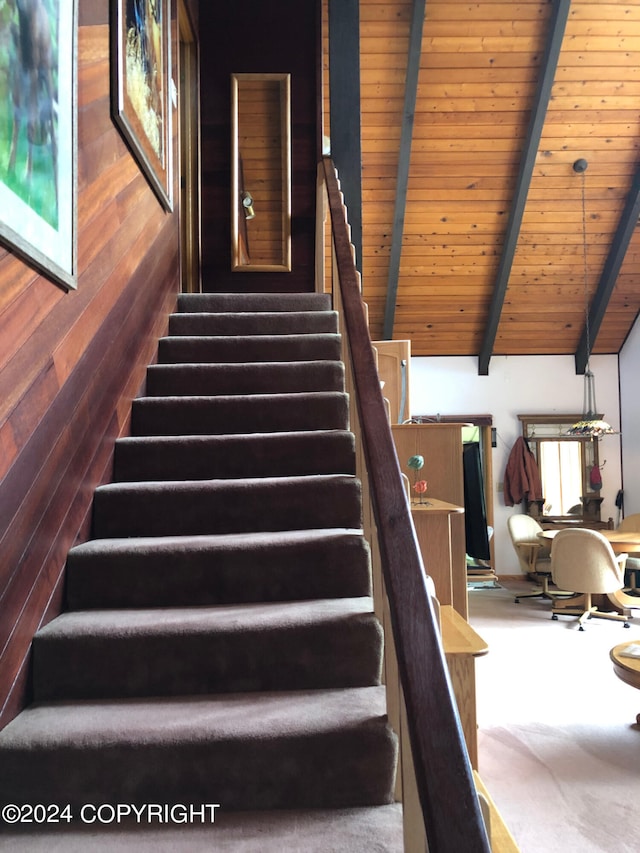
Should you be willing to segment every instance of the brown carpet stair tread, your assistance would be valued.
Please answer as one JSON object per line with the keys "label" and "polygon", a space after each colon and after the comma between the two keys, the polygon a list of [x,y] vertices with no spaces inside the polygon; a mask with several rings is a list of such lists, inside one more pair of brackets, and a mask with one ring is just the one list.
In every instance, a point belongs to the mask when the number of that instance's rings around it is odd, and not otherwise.
{"label": "brown carpet stair tread", "polygon": [[49,832],[13,831],[0,837],[0,848],[16,853],[128,853],[134,850],[138,853],[208,853],[212,851],[233,851],[237,853],[277,853],[299,851],[306,853],[403,853],[402,826],[402,807],[395,803],[371,808],[320,810],[278,810],[254,812],[234,812],[216,809],[214,826],[197,822],[175,826],[133,826],[125,821],[121,825],[104,828],[91,824],[76,826],[71,829],[61,826]]}
{"label": "brown carpet stair tread", "polygon": [[100,743],[109,746],[176,742],[183,739],[195,744],[230,738],[246,737],[255,742],[282,736],[312,736],[317,732],[324,734],[362,726],[387,732],[384,687],[374,686],[347,690],[338,689],[318,691],[278,691],[262,694],[258,705],[252,693],[132,699],[116,699],[104,702],[90,701],[35,703],[5,728],[0,739],[0,756],[6,760],[12,752],[39,745],[49,750],[88,745],[94,747]]}
{"label": "brown carpet stair tread", "polygon": [[336,334],[338,330],[338,314],[334,311],[262,312],[247,312],[206,312],[178,313],[170,315],[168,331],[169,336],[182,335],[209,335],[304,334]]}
{"label": "brown carpet stair tread", "polygon": [[273,363],[294,361],[309,362],[316,362],[320,360],[339,360],[341,356],[341,338],[339,334],[261,335],[244,336],[229,335],[213,336],[178,336],[164,337],[159,340],[158,356],[161,363],[187,363],[196,361],[229,363],[240,362],[269,362]]}
{"label": "brown carpet stair tread", "polygon": [[328,311],[332,310],[332,299],[330,294],[304,293],[213,293],[179,294],[177,304],[178,312],[202,311],[207,312],[275,312]]}
{"label": "brown carpet stair tread", "polygon": [[185,479],[236,478],[244,476],[277,476],[338,473],[355,474],[355,443],[353,434],[345,430],[309,431],[212,436],[147,436],[124,438],[116,442],[114,470],[115,481],[138,481],[161,479]]}
{"label": "brown carpet stair tread", "polygon": [[331,391],[344,392],[344,366],[337,360],[284,362],[239,362],[226,365],[217,363],[213,364],[200,361],[201,352],[191,363],[159,364],[147,368],[147,396],[169,395],[174,396],[198,396],[294,393],[326,392]]}
{"label": "brown carpet stair tread", "polygon": [[354,476],[340,474],[310,476],[182,481],[157,481],[107,484],[96,489],[94,497],[94,534],[96,538],[136,536],[215,534],[229,532],[345,527],[358,528],[361,524],[361,484]]}
{"label": "brown carpet stair tread", "polygon": [[372,599],[358,598],[183,608],[179,607],[75,612],[64,614],[39,631],[34,640],[33,660],[35,701],[230,692],[370,686],[379,683],[381,674],[382,630],[372,611]]}
{"label": "brown carpet stair tread", "polygon": [[134,400],[132,406],[132,435],[232,434],[252,432],[268,432],[328,429],[347,429],[349,424],[348,408],[349,402],[347,394],[335,391],[239,395],[143,397]]}
{"label": "brown carpet stair tread", "polygon": [[[393,801],[393,764],[397,748],[396,738],[385,717],[383,687],[262,693],[257,701],[253,693],[211,696],[34,704],[0,734],[0,757],[3,768],[0,792],[2,801],[37,802],[55,789],[57,801],[74,803],[103,802],[94,798],[106,789],[119,792],[118,802],[211,802],[214,795],[229,808],[342,807],[388,803]],[[300,784],[302,770],[308,774],[306,786]],[[338,767],[335,762],[335,750],[342,757]]]}
{"label": "brown carpet stair tread", "polygon": [[67,599],[70,609],[119,607],[188,606],[265,601],[282,601],[318,598],[367,596],[371,593],[369,547],[360,530],[330,529],[271,532],[248,532],[213,536],[135,537],[91,540],[72,549],[67,559]]}

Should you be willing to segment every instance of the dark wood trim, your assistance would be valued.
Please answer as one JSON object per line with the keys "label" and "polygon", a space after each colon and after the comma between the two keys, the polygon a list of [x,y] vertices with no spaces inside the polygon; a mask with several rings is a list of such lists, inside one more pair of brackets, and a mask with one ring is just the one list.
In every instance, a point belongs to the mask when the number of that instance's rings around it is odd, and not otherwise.
{"label": "dark wood trim", "polygon": [[479,375],[488,375],[490,359],[492,355],[518,239],[528,193],[548,105],[554,80],[561,47],[571,3],[571,0],[556,0],[550,23],[550,27],[542,67],[542,74],[539,80],[518,175],[515,192],[510,211],[505,238],[479,357]]}
{"label": "dark wood trim", "polygon": [[362,169],[360,103],[360,63],[359,8],[358,0],[329,0],[329,80],[331,155],[340,172],[341,189],[348,209],[351,229],[351,241],[355,248],[357,269],[362,273],[362,188],[361,173]]}
{"label": "dark wood trim", "polygon": [[598,286],[590,307],[588,317],[589,335],[585,324],[575,355],[576,374],[584,374],[589,358],[588,348],[592,350],[606,312],[620,270],[640,216],[640,166],[634,176],[632,184],[606,260],[602,272]]}
{"label": "dark wood trim", "polygon": [[397,298],[399,273],[401,260],[409,174],[419,73],[422,53],[423,28],[425,15],[426,0],[413,0],[411,27],[410,29],[403,112],[396,189],[395,203],[389,264],[385,311],[382,338],[389,341],[393,336],[393,331]]}
{"label": "dark wood trim", "polygon": [[417,782],[429,848],[440,853],[489,853],[490,848],[481,814],[470,764],[443,653],[439,629],[427,587],[424,569],[411,517],[381,390],[359,286],[359,279],[352,257],[349,230],[345,218],[334,166],[327,157],[324,165],[339,283],[344,311],[343,321],[349,343],[355,388],[382,562],[400,674],[406,707]]}
{"label": "dark wood trim", "polygon": [[323,154],[323,70],[323,5],[322,0],[316,0],[316,125],[317,129],[316,144],[316,157],[317,163],[321,161]]}

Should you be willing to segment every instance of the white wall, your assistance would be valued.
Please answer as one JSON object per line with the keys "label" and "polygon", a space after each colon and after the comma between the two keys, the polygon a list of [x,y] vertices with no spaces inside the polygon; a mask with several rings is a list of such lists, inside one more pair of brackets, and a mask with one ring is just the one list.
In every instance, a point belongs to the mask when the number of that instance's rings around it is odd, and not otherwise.
{"label": "white wall", "polygon": [[[495,546],[496,574],[514,575],[520,571],[509,537],[506,524],[510,514],[521,511],[521,507],[506,507],[498,484],[503,482],[506,463],[513,444],[522,431],[517,414],[581,413],[583,403],[583,377],[575,373],[574,356],[492,356],[488,376],[478,376],[478,360],[474,357],[413,357],[411,363],[411,411],[413,415],[428,414],[491,414],[497,431],[497,447],[493,450]],[[617,356],[591,356],[591,367],[596,377],[597,405],[614,429],[620,429],[620,412]],[[600,461],[603,477],[602,518],[616,518],[615,498],[621,483],[620,435],[603,437],[600,447]],[[638,506],[640,512],[640,477],[636,477]],[[640,353],[640,335],[639,331],[636,351]],[[640,451],[636,458],[640,475]],[[640,410],[640,397],[636,402]]]}
{"label": "white wall", "polygon": [[622,403],[622,447],[624,510],[626,515],[640,512],[640,321],[637,320],[620,354],[620,390]]}

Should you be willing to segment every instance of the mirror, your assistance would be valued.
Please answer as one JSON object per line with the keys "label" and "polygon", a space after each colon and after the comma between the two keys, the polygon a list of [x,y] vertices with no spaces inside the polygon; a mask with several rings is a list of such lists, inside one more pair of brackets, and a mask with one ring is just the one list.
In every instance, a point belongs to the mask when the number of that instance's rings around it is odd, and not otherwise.
{"label": "mirror", "polygon": [[591,472],[594,466],[599,466],[598,441],[589,436],[567,435],[568,429],[583,417],[578,414],[560,415],[518,415],[522,425],[522,432],[537,462],[541,477],[544,500],[531,502],[527,507],[527,512],[540,520],[553,521],[599,522],[601,498],[598,490],[591,485]]}
{"label": "mirror", "polygon": [[232,235],[232,270],[238,272],[249,271],[291,271],[291,219],[290,74],[275,74],[242,73],[231,75],[232,97],[232,194],[231,207]]}

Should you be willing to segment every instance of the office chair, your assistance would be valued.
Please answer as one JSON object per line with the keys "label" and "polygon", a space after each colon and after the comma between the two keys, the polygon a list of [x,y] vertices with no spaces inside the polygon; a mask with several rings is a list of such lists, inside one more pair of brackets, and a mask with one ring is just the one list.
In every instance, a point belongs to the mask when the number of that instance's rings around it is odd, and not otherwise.
{"label": "office chair", "polygon": [[603,611],[592,603],[592,594],[606,595],[622,589],[624,585],[624,567],[627,555],[621,554],[616,556],[610,544],[599,531],[583,528],[560,530],[554,538],[551,553],[551,569],[554,582],[584,596],[580,606],[562,608],[556,605],[552,609],[552,619],[557,620],[558,615],[577,615],[579,619],[579,630],[584,631],[584,622],[594,616],[623,622],[625,629],[629,627],[630,610],[624,608],[623,613]]}
{"label": "office chair", "polygon": [[516,552],[522,571],[540,583],[540,587],[531,593],[524,593],[516,595],[514,603],[518,604],[522,598],[540,598],[552,600],[556,598],[571,595],[570,592],[558,591],[550,592],[549,587],[549,581],[551,577],[550,545],[539,538],[538,534],[544,531],[542,527],[532,516],[524,514],[515,514],[509,517],[507,524],[512,543]]}

